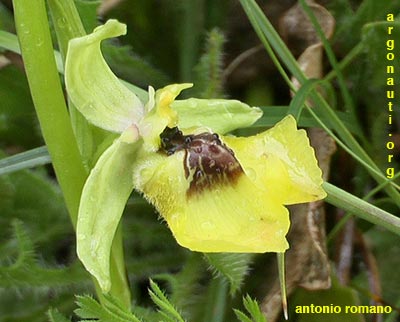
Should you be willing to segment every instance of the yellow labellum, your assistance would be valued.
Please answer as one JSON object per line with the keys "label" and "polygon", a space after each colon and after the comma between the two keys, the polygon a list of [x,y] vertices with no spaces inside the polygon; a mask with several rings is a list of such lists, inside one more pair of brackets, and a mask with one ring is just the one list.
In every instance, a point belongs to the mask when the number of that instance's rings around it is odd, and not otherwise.
{"label": "yellow labellum", "polygon": [[[283,205],[317,200],[326,196],[321,187],[322,182],[321,173],[305,132],[297,129],[295,120],[290,115],[270,130],[249,138],[225,137],[210,139],[211,134],[187,137],[184,144],[175,146],[168,154],[161,151],[152,157],[145,153],[139,157],[134,174],[135,185],[158,210],[167,223],[179,244],[192,250],[204,252],[283,252],[289,247],[285,237],[290,225],[288,211]],[[220,170],[215,170],[218,165]]]}

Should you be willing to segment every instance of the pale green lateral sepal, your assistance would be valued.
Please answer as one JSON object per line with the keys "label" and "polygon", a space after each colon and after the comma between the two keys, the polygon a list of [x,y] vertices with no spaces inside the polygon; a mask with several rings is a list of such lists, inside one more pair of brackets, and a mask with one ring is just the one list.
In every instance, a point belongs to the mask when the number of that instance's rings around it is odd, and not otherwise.
{"label": "pale green lateral sepal", "polygon": [[216,99],[201,99],[192,98],[185,100],[176,100],[171,104],[171,108],[179,115],[178,123],[178,127],[182,129],[189,129],[203,127],[208,127],[214,132],[222,134],[229,132],[236,129],[250,126],[262,116],[262,112],[259,108],[247,106],[248,105],[236,100]]}
{"label": "pale green lateral sepal", "polygon": [[143,115],[143,105],[136,95],[123,85],[119,79],[115,76],[105,61],[102,55],[100,45],[102,40],[122,35],[126,33],[126,25],[118,22],[117,20],[108,20],[105,25],[97,27],[91,34],[81,37],[72,39],[69,43],[66,60],[65,75],[66,86],[69,95],[72,101],[77,108],[90,122],[99,127],[111,131],[121,133],[132,124],[137,124]]}
{"label": "pale green lateral sepal", "polygon": [[101,156],[96,165],[92,170],[85,184],[82,194],[79,210],[77,225],[77,250],[78,256],[86,268],[97,280],[103,292],[108,292],[111,286],[110,275],[110,252],[114,236],[126,203],[129,196],[133,189],[132,177],[131,176],[136,151],[141,141],[137,141],[137,132],[134,128],[130,128],[121,135]]}

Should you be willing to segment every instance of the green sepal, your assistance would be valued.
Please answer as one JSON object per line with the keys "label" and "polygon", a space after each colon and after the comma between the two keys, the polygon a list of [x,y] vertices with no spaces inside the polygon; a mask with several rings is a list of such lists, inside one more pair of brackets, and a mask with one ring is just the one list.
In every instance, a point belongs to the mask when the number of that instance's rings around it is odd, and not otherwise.
{"label": "green sepal", "polygon": [[176,100],[171,104],[171,108],[178,114],[178,127],[182,129],[188,129],[205,127],[209,128],[214,132],[222,134],[227,133],[236,129],[250,126],[262,116],[262,111],[256,107],[251,107],[246,104],[236,100],[216,99],[203,99],[191,98],[184,100]]}
{"label": "green sepal", "polygon": [[135,152],[141,144],[141,141],[134,141],[133,136],[127,131],[117,139],[101,156],[95,166],[92,170],[85,184],[82,194],[79,210],[77,225],[77,250],[78,256],[86,268],[97,280],[104,294],[109,291],[111,287],[110,272],[110,252],[114,236],[128,198],[133,189],[133,184],[131,174],[135,156]]}
{"label": "green sepal", "polygon": [[81,37],[72,39],[69,43],[66,60],[65,73],[65,78],[68,94],[74,104],[77,108],[90,122],[99,127],[109,131],[121,133],[132,124],[137,124],[143,115],[143,105],[136,95],[127,88],[121,82],[113,73],[105,61],[102,55],[100,45],[102,40],[122,35],[126,33],[126,25],[120,23],[116,20],[108,20],[105,24],[96,28],[91,34]]}

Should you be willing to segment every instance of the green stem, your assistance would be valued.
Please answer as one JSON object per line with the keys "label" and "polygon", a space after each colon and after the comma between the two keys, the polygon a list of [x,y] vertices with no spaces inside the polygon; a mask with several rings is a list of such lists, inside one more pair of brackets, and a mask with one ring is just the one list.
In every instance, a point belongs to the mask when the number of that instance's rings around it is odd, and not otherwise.
{"label": "green stem", "polygon": [[[65,59],[70,39],[83,36],[86,34],[81,20],[73,0],[48,0],[48,2],[60,49],[61,55]],[[110,292],[114,296],[120,300],[120,302],[124,304],[126,308],[130,308],[131,297],[129,284],[126,273],[123,248],[122,229],[117,229],[113,242],[110,257],[110,273],[112,286]],[[92,158],[94,150],[93,148],[94,140],[93,133],[89,124],[86,120],[70,101],[69,107],[72,125],[75,133],[82,158],[87,165]],[[95,283],[98,296],[102,301],[101,291],[96,282]]]}
{"label": "green stem", "polygon": [[[17,31],[31,93],[45,141],[56,173],[74,228],[76,224],[82,188],[87,177],[87,173],[83,165],[80,153],[67,110],[54,56],[44,0],[14,0],[14,8]],[[124,260],[122,244],[122,233],[119,229],[113,244],[113,251],[111,255],[112,294],[128,307],[130,306],[130,292],[124,269]],[[79,27],[80,22],[75,22],[79,17],[72,1],[61,1],[54,0],[54,6],[63,16],[56,16],[55,21],[61,23],[64,28],[60,42],[61,49],[66,50],[66,45],[70,37],[75,36],[84,30]],[[97,286],[97,292],[101,300],[102,296]],[[76,27],[68,27],[69,21],[74,21],[71,25]]]}
{"label": "green stem", "polygon": [[81,192],[87,175],[82,163],[70,122],[56,65],[54,55],[48,23],[45,5],[43,0],[14,0],[14,7],[16,26],[26,72],[32,96],[44,138],[50,154],[58,181],[62,190],[70,216],[74,225],[76,224]]}

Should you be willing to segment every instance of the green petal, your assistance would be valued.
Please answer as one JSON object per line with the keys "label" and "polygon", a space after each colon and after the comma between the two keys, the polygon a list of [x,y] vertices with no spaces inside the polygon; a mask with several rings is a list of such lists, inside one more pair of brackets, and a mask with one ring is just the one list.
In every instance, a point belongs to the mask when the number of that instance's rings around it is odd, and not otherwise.
{"label": "green petal", "polygon": [[100,47],[101,41],[105,39],[119,36],[126,33],[126,25],[122,24],[115,20],[108,20],[105,25],[97,27],[91,34],[78,38],[72,39],[69,43],[66,60],[65,74],[65,78],[68,94],[74,104],[83,115],[92,123],[97,126],[110,131],[121,133],[132,124],[137,124],[143,115],[143,105],[135,94],[134,94],[122,84],[109,68],[102,55]]}
{"label": "green petal", "polygon": [[133,141],[132,136],[128,131],[115,141],[101,156],[96,165],[92,170],[85,184],[82,195],[80,205],[77,224],[77,250],[78,256],[88,271],[98,280],[103,292],[108,292],[111,286],[110,277],[110,251],[114,235],[119,222],[127,200],[133,189],[131,173],[136,150],[139,144],[138,142],[132,143],[128,143]]}
{"label": "green petal", "polygon": [[262,112],[259,108],[247,106],[248,105],[236,100],[214,99],[201,99],[192,98],[185,100],[176,100],[171,105],[172,109],[178,113],[178,127],[183,130],[185,129],[206,127],[217,133],[226,133],[236,129],[250,126],[262,116]]}

